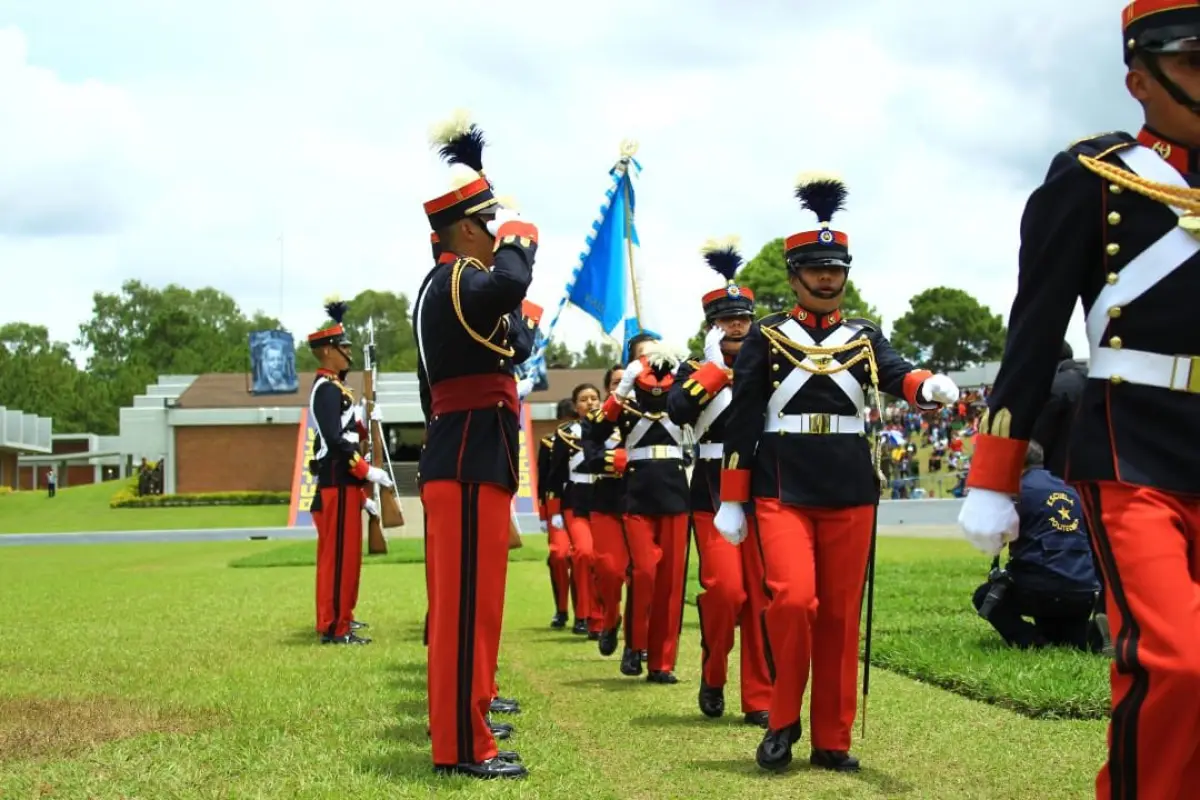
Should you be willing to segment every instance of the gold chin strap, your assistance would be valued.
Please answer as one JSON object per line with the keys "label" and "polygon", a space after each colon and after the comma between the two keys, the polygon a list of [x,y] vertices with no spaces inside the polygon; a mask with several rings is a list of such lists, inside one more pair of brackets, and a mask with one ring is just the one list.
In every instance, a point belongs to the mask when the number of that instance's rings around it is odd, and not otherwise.
{"label": "gold chin strap", "polygon": [[1200,189],[1179,187],[1152,181],[1119,166],[1085,155],[1079,155],[1078,159],[1081,165],[1090,171],[1115,185],[1161,203],[1183,209],[1186,213],[1179,218],[1179,225],[1190,234],[1200,238]]}
{"label": "gold chin strap", "polygon": [[[877,363],[870,338],[857,338],[843,344],[825,347],[802,344],[791,339],[775,329],[764,326],[761,331],[770,344],[771,350],[779,354],[797,368],[815,375],[829,376],[847,370],[863,361],[867,361],[870,384],[873,391],[875,408],[882,421]],[[883,478],[880,462],[880,442],[876,442],[872,448],[872,463],[881,487]],[[845,361],[840,361],[834,357],[858,348],[858,352]],[[798,359],[792,351],[798,352],[807,358]],[[805,362],[812,362],[812,367]]]}
{"label": "gold chin strap", "polygon": [[516,353],[514,349],[501,346],[491,341],[502,325],[507,326],[507,316],[500,318],[488,337],[484,337],[479,334],[469,325],[462,310],[460,292],[460,283],[463,270],[469,266],[486,272],[488,268],[476,259],[468,257],[461,257],[452,266],[451,285],[452,305],[459,322],[473,340],[505,358],[510,358]]}

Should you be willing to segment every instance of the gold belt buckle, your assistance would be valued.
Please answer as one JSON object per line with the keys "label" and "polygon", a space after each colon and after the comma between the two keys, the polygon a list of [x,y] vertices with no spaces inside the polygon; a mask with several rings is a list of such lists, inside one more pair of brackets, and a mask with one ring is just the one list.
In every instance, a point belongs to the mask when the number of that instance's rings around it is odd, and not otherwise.
{"label": "gold belt buckle", "polygon": [[1193,394],[1200,394],[1200,356],[1190,356],[1188,359],[1190,367],[1189,375],[1186,386],[1186,392]]}
{"label": "gold belt buckle", "polygon": [[831,432],[831,415],[824,413],[809,414],[809,433],[816,434],[827,434]]}
{"label": "gold belt buckle", "polygon": [[650,459],[663,459],[667,458],[667,446],[663,445],[655,445],[650,447]]}

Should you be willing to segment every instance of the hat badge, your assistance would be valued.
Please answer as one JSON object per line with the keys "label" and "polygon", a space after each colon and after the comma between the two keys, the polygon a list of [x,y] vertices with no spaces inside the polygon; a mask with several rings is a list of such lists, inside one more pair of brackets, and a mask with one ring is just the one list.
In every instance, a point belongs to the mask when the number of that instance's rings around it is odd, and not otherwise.
{"label": "hat badge", "polygon": [[727,295],[730,297],[739,297],[741,294],[740,286],[739,288],[735,283],[730,282],[727,287]]}
{"label": "hat badge", "polygon": [[834,240],[834,236],[832,232],[826,229],[819,232],[818,238],[821,243],[827,245],[832,244]]}

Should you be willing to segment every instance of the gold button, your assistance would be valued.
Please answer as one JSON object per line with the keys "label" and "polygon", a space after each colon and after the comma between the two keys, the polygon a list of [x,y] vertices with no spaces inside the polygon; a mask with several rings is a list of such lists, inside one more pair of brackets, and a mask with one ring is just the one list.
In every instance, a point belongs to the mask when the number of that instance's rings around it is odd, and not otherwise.
{"label": "gold button", "polygon": [[505,363],[505,359],[499,359],[498,364],[499,367],[504,367]]}
{"label": "gold button", "polygon": [[499,408],[503,408],[504,406],[504,402],[502,401],[498,401],[497,403],[497,407]]}
{"label": "gold button", "polygon": [[1118,306],[1113,306],[1108,309],[1107,314],[1110,318],[1119,318],[1121,315],[1121,308]]}
{"label": "gold button", "polygon": [[782,418],[784,417],[784,413],[783,411],[779,411],[777,416],[780,418]]}
{"label": "gold button", "polygon": [[773,371],[777,371],[781,368],[780,367],[779,363],[773,363],[772,365],[772,369]]}
{"label": "gold button", "polygon": [[1109,346],[1114,349],[1120,349],[1123,343],[1119,336],[1113,336],[1109,341]]}
{"label": "gold button", "polygon": [[1114,194],[1118,194],[1122,193],[1123,189],[1119,185],[1115,184],[1110,184],[1109,191]]}
{"label": "gold button", "polygon": [[1119,275],[1114,272],[1110,273],[1106,276],[1106,282],[1110,285],[1115,285],[1118,281]]}
{"label": "gold button", "polygon": [[1134,50],[1136,47],[1136,41],[1133,37],[1127,40],[1126,47],[1130,50]]}
{"label": "gold button", "polygon": [[1122,217],[1117,211],[1113,211],[1108,214],[1107,219],[1108,223],[1113,226],[1120,224]]}
{"label": "gold button", "polygon": [[777,388],[781,385],[779,381],[773,381],[772,384],[773,388]]}
{"label": "gold button", "polygon": [[1109,256],[1115,256],[1119,253],[1120,249],[1120,245],[1116,243],[1111,243],[1106,246],[1106,251]]}
{"label": "gold button", "polygon": [[1110,382],[1115,385],[1116,384],[1120,384],[1123,382],[1123,378],[1118,375],[1112,375],[1110,378]]}

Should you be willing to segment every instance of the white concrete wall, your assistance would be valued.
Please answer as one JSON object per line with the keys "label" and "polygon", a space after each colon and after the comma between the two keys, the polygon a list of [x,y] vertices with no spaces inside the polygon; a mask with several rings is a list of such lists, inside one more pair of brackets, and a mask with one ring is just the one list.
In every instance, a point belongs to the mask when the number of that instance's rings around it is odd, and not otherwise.
{"label": "white concrete wall", "polygon": [[38,415],[0,406],[0,446],[22,452],[47,454],[51,452],[52,420]]}

